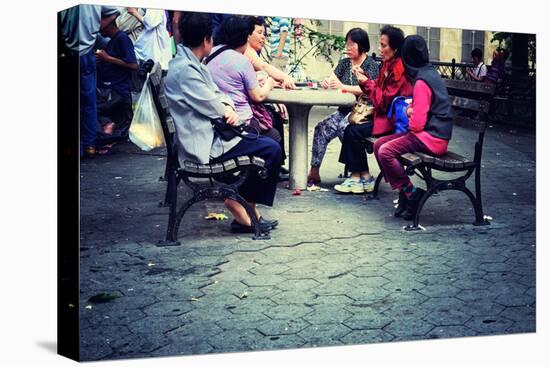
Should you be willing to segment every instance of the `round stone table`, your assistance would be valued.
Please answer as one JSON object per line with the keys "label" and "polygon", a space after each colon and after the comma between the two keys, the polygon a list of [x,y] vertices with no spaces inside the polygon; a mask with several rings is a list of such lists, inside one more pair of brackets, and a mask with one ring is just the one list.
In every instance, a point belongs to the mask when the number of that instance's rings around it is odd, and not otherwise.
{"label": "round stone table", "polygon": [[312,106],[354,106],[356,99],[352,93],[344,93],[340,90],[311,89],[304,87],[305,88],[294,90],[288,90],[277,88],[273,89],[264,102],[271,103],[285,104],[289,114],[289,151],[290,173],[289,189],[293,189],[298,188],[303,189],[307,187],[308,153],[308,117]]}

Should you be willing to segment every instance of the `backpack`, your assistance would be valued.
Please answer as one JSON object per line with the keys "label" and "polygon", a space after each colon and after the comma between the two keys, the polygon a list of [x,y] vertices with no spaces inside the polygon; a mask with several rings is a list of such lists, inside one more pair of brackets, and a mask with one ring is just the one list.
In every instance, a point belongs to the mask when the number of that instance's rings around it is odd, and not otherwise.
{"label": "backpack", "polygon": [[394,133],[404,133],[408,131],[409,121],[406,111],[412,98],[409,97],[399,96],[395,97],[388,111],[387,117],[390,119],[394,116]]}

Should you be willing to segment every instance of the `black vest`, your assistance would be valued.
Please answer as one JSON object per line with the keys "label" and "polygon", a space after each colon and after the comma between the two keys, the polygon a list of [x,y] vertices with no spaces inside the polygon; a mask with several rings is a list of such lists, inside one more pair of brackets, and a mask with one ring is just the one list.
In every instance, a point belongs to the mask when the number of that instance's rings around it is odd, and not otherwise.
{"label": "black vest", "polygon": [[430,87],[432,94],[430,109],[428,113],[427,120],[424,130],[436,137],[447,140],[451,139],[453,123],[453,118],[451,102],[445,85],[443,80],[432,65],[428,65],[419,69],[415,79],[415,81],[422,80]]}

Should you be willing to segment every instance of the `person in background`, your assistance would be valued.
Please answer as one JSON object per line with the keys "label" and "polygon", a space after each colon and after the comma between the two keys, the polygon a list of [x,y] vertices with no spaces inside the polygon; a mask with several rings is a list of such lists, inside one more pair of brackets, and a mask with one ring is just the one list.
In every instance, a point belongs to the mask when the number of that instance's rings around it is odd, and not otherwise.
{"label": "person in background", "polygon": [[398,159],[403,154],[411,152],[422,152],[437,156],[446,154],[452,134],[453,121],[452,108],[444,81],[434,67],[429,62],[429,55],[426,42],[421,36],[413,35],[404,39],[402,50],[402,58],[406,73],[414,83],[412,106],[408,107],[407,112],[409,116],[409,129],[407,133],[395,134],[378,138],[374,145],[374,154],[386,180],[394,190],[399,190],[399,203],[394,215],[410,220],[414,218],[419,201],[426,192],[422,189],[415,187]]}
{"label": "person in background", "polygon": [[[132,42],[135,43],[143,29],[143,25],[138,19],[128,12],[126,8],[121,8],[120,12],[121,12],[120,16],[116,19],[116,24],[119,29],[127,34]],[[144,13],[144,10],[138,7],[137,10],[143,17]]]}
{"label": "person in background", "polygon": [[[361,89],[358,85],[357,79],[352,70],[354,66],[360,66],[367,74],[370,79],[376,79],[379,73],[379,69],[378,65],[374,59],[368,55],[370,48],[370,44],[367,32],[360,28],[354,28],[349,30],[345,37],[346,45],[345,53],[347,57],[340,60],[334,71],[330,77],[322,81],[322,87],[326,89],[343,89],[358,96],[362,93]],[[350,107],[340,107],[338,110],[320,122],[315,126],[312,149],[311,167],[308,176],[308,183],[317,183],[321,182],[320,173],[320,167],[328,145],[333,139],[337,137],[342,141],[344,136],[344,131],[348,124],[348,116],[351,111]]]}
{"label": "person in background", "polygon": [[482,60],[482,51],[478,48],[474,48],[471,53],[473,63],[475,67],[466,71],[469,76],[471,80],[476,81],[483,82],[487,74],[487,67]]}
{"label": "person in background", "polygon": [[165,11],[161,9],[145,9],[145,15],[141,15],[137,8],[130,7],[126,10],[132,15],[143,25],[143,29],[134,45],[136,56],[140,64],[150,59],[156,62],[159,62],[163,70],[167,70],[169,62],[172,58],[171,43],[169,34],[167,30],[167,19]]}
{"label": "person in background", "polygon": [[98,126],[96,92],[97,83],[96,72],[96,58],[94,54],[94,47],[100,28],[101,19],[119,13],[118,9],[114,7],[89,5],[80,5],[61,11],[60,19],[61,36],[69,53],[66,57],[69,59],[67,67],[71,68],[76,65],[79,71],[80,97],[79,101],[80,111],[80,157],[94,157],[96,153],[96,135],[98,131]]}
{"label": "person in background", "polygon": [[508,56],[508,51],[504,49],[500,48],[493,52],[493,58],[489,69],[486,76],[485,82],[493,84],[497,84],[499,80],[503,78],[505,71],[505,63]]}
{"label": "person in background", "polygon": [[290,48],[290,37],[289,33],[290,29],[290,19],[282,17],[270,17],[270,35],[269,40],[270,46],[271,64],[279,69],[284,71],[288,63]]}
{"label": "person in background", "polygon": [[[266,179],[261,179],[259,175],[251,174],[239,188],[239,193],[250,203],[259,219],[261,230],[266,232],[276,227],[279,221],[263,219],[255,204],[273,206],[277,184],[277,178],[281,155],[280,146],[272,139],[261,136],[254,140],[244,139],[238,136],[228,141],[222,140],[215,132],[211,123],[211,119],[223,118],[230,125],[238,124],[240,118],[233,106],[233,101],[219,90],[213,80],[207,67],[200,61],[211,53],[213,45],[212,35],[213,29],[212,22],[207,14],[186,12],[180,21],[179,27],[181,43],[176,56],[170,63],[165,84],[165,89],[169,107],[176,126],[176,136],[178,147],[178,156],[181,166],[188,160],[205,164],[223,161],[243,155],[251,155],[264,159],[268,174]],[[235,218],[231,224],[231,231],[253,233],[254,229],[251,225],[251,220],[243,206],[235,200],[227,199],[225,204]]]}
{"label": "person in background", "polygon": [[335,190],[344,193],[362,194],[366,192],[373,192],[375,180],[369,171],[367,156],[365,149],[365,139],[371,136],[379,136],[391,134],[394,130],[393,120],[389,119],[387,115],[390,106],[396,96],[412,96],[412,86],[406,75],[400,53],[404,38],[403,30],[387,25],[380,30],[380,42],[379,49],[382,60],[382,66],[377,80],[371,80],[359,66],[354,66],[353,70],[362,90],[372,102],[374,109],[373,121],[369,121],[362,124],[349,124],[344,131],[344,137],[338,162],[345,164],[351,172],[351,177],[341,184],[333,186]]}
{"label": "person in background", "polygon": [[[281,85],[284,89],[295,89],[296,87],[292,77],[270,64],[260,58],[259,54],[263,47],[266,41],[266,28],[265,19],[262,17],[248,16],[250,24],[248,39],[248,46],[245,52],[245,56],[249,59],[258,75],[266,74],[271,77]],[[289,172],[283,167],[286,156],[284,146],[284,122],[288,120],[288,114],[285,105],[264,105],[264,108],[268,110],[272,119],[272,126],[278,132],[281,137],[280,141],[281,149],[283,153],[283,158],[281,164],[281,179],[285,179]],[[262,78],[260,75],[259,79],[260,83]]]}
{"label": "person in background", "polygon": [[221,91],[231,97],[242,122],[250,129],[254,129],[262,134],[270,137],[279,143],[281,139],[280,134],[271,126],[266,125],[266,121],[262,121],[255,115],[251,103],[260,103],[265,100],[275,84],[274,79],[269,76],[265,77],[262,85],[258,82],[256,74],[250,61],[244,54],[248,46],[249,24],[247,17],[234,15],[224,20],[218,30],[216,42],[221,43],[214,47],[209,58],[205,61],[214,81]]}
{"label": "person in background", "polygon": [[[97,69],[97,88],[98,118],[104,134],[106,144],[110,144],[110,141],[125,139],[128,135],[129,127],[133,116],[132,109],[131,87],[132,81],[132,71],[139,69],[132,42],[127,34],[119,29],[116,24],[116,14],[101,20],[100,34],[110,39],[105,48],[96,51]],[[98,138],[98,146],[103,139]]]}

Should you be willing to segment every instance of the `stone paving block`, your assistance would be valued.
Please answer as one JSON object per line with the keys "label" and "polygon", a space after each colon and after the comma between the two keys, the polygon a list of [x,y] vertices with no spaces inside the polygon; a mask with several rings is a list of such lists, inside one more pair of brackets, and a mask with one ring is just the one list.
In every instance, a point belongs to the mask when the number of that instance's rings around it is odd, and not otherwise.
{"label": "stone paving block", "polygon": [[456,295],[461,290],[451,285],[446,285],[440,284],[442,285],[431,285],[421,288],[418,292],[429,297],[451,297]]}
{"label": "stone paving block", "polygon": [[513,325],[513,321],[510,320],[502,316],[487,317],[483,316],[476,316],[466,322],[465,326],[472,329],[477,332],[481,335],[487,335],[504,334],[508,328]]}
{"label": "stone paving block", "polygon": [[143,307],[143,312],[150,316],[176,316],[181,315],[192,310],[192,305],[188,302],[161,301],[144,308]]}
{"label": "stone paving block", "polygon": [[255,260],[260,264],[264,265],[275,264],[283,264],[288,265],[296,259],[296,255],[288,250],[289,249],[284,247],[278,248],[272,247],[264,250],[260,252],[262,254],[261,258]]}
{"label": "stone paving block", "polygon": [[472,316],[466,312],[460,309],[448,309],[444,310],[439,310],[431,312],[423,319],[435,325],[441,326],[464,325]]}
{"label": "stone paving block", "polygon": [[326,304],[314,305],[314,312],[311,313],[303,317],[303,319],[311,324],[318,324],[335,323],[342,322],[352,316],[351,312],[343,309],[341,305]]}
{"label": "stone paving block", "polygon": [[111,344],[113,350],[113,354],[111,357],[116,358],[127,357],[146,357],[150,353],[170,343],[170,339],[162,333],[151,331],[136,333],[114,340]]}
{"label": "stone paving block", "polygon": [[206,354],[211,352],[215,349],[207,343],[203,341],[199,342],[195,342],[188,340],[191,338],[183,338],[183,339],[173,342],[150,353],[149,357],[175,356],[180,355],[189,355]]}
{"label": "stone paving block", "polygon": [[234,314],[241,314],[254,313],[265,312],[277,305],[274,302],[268,299],[253,299],[243,298],[245,299],[237,300],[233,305],[229,305],[225,308]]}
{"label": "stone paving block", "polygon": [[304,339],[297,335],[278,335],[274,336],[265,336],[256,340],[253,345],[254,350],[277,350],[282,349],[297,348],[301,347],[306,343]]}
{"label": "stone paving block", "polygon": [[345,295],[355,301],[360,302],[374,302],[383,300],[392,292],[386,289],[374,287],[370,288],[359,287],[355,287],[347,291]]}
{"label": "stone paving block", "polygon": [[386,273],[383,277],[390,279],[390,282],[384,285],[383,288],[394,292],[408,292],[417,291],[423,289],[425,285],[416,280],[411,276],[406,276],[408,277],[402,276],[394,275]]}
{"label": "stone paving block", "polygon": [[433,329],[435,325],[429,322],[421,320],[415,317],[401,317],[399,318],[394,318],[391,324],[385,326],[383,330],[392,335],[396,337],[423,336]]}
{"label": "stone paving block", "polygon": [[360,277],[349,281],[348,284],[358,288],[367,288],[365,289],[381,288],[385,285],[390,283],[391,281],[386,278],[382,276],[376,276],[374,277]]}
{"label": "stone paving block", "polygon": [[272,308],[264,312],[265,315],[274,320],[283,320],[287,319],[294,320],[313,312],[313,308],[309,306],[303,305],[290,304],[288,305],[279,305]]}
{"label": "stone paving block", "polygon": [[484,270],[488,272],[505,272],[510,271],[513,269],[512,265],[506,263],[500,262],[497,262],[493,263],[484,263],[480,265],[480,269]]}
{"label": "stone paving block", "polygon": [[311,325],[303,320],[292,317],[290,314],[287,318],[275,319],[265,321],[258,324],[255,328],[261,333],[265,336],[269,336],[290,335],[299,333],[302,330]]}
{"label": "stone paving block", "polygon": [[299,290],[281,291],[273,295],[269,296],[272,301],[278,305],[303,304],[314,304],[315,299],[318,297],[313,290]]}
{"label": "stone paving block", "polygon": [[215,352],[247,351],[257,349],[254,346],[258,340],[264,337],[261,333],[254,329],[245,329],[241,330],[227,330],[213,336],[208,339],[208,343],[213,347]]}
{"label": "stone paving block", "polygon": [[276,285],[278,286],[276,287],[284,291],[308,291],[320,286],[321,283],[313,279],[290,279]]}
{"label": "stone paving block", "polygon": [[386,326],[390,324],[393,320],[392,318],[383,315],[377,312],[373,312],[373,309],[369,310],[363,309],[366,311],[362,313],[354,313],[354,315],[343,322],[344,325],[354,330],[373,329],[381,329]]}
{"label": "stone paving block", "polygon": [[357,277],[383,276],[383,275],[389,271],[385,268],[384,268],[377,266],[358,266],[360,267],[355,267],[351,270],[351,274]]}
{"label": "stone paving block", "polygon": [[270,320],[270,318],[260,311],[256,313],[242,314],[231,314],[227,316],[216,321],[216,324],[224,330],[235,330],[254,329],[258,325],[262,323]]}
{"label": "stone paving block", "polygon": [[457,288],[463,290],[480,290],[487,289],[493,284],[486,279],[477,277],[473,278],[466,277],[464,278],[456,279],[456,281],[452,282],[452,285]]}
{"label": "stone paving block", "polygon": [[464,326],[458,326],[437,326],[433,329],[427,334],[425,336],[429,339],[452,338],[473,336],[479,335],[476,332]]}
{"label": "stone paving block", "polygon": [[505,307],[495,302],[490,302],[486,300],[478,300],[474,301],[469,301],[464,305],[460,307],[461,310],[470,315],[475,316],[490,316],[499,315],[505,308]]}
{"label": "stone paving block", "polygon": [[290,268],[288,265],[284,264],[270,264],[268,265],[256,265],[248,270],[250,272],[255,275],[266,275],[268,274],[279,275],[284,272],[289,270]]}
{"label": "stone paving block", "polygon": [[388,317],[393,318],[413,318],[422,319],[428,315],[430,311],[417,305],[410,304],[406,303],[390,303],[382,312],[382,314]]}
{"label": "stone paving block", "polygon": [[245,278],[241,279],[241,282],[250,287],[274,286],[285,281],[285,279],[281,276],[272,274],[258,275],[251,275]]}
{"label": "stone paving block", "polygon": [[156,333],[165,333],[178,328],[182,326],[186,322],[180,318],[176,316],[148,316],[128,323],[128,329],[133,333],[137,334],[144,331],[149,330]]}
{"label": "stone paving block", "polygon": [[340,345],[344,344],[340,340],[352,330],[340,323],[330,324],[311,325],[300,331],[297,335],[308,342],[304,346],[319,347],[336,345]]}
{"label": "stone paving block", "polygon": [[87,361],[87,360],[102,359],[111,355],[113,351],[111,344],[116,340],[131,335],[131,333],[126,326],[105,325],[100,328],[94,328],[86,330],[82,330],[80,333],[80,354],[81,359]]}
{"label": "stone paving block", "polygon": [[351,345],[373,343],[389,342],[393,340],[394,336],[383,330],[376,329],[372,330],[354,330],[349,333],[345,336],[340,339],[345,345]]}

